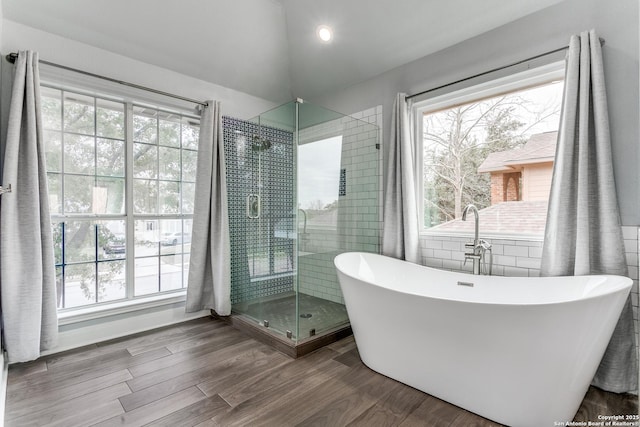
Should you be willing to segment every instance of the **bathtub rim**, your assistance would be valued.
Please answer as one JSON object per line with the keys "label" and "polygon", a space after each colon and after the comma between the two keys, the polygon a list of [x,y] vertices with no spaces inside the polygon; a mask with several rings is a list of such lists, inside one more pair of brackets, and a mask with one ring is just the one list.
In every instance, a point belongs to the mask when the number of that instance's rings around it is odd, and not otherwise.
{"label": "bathtub rim", "polygon": [[391,260],[393,262],[404,263],[430,271],[452,275],[460,275],[471,278],[479,276],[468,273],[445,270],[413,263],[377,253],[357,251],[350,251],[339,254],[334,257],[334,265],[338,273],[387,291],[410,295],[423,298],[429,298],[435,300],[471,304],[479,304],[493,306],[534,307],[575,303],[608,296],[620,292],[624,292],[626,287],[627,298],[629,297],[633,284],[633,280],[627,276],[602,274],[594,275],[559,276],[536,277],[506,276],[500,276],[494,275],[488,276],[502,281],[511,278],[515,278],[519,280],[534,279],[554,279],[584,277],[588,277],[592,279],[600,279],[604,281],[608,279],[614,279],[619,283],[614,283],[611,288],[603,292],[576,298],[563,297],[564,299],[554,301],[532,302],[513,302],[479,301],[465,300],[452,297],[446,297],[430,295],[407,290],[401,290],[392,288],[373,282],[367,280],[360,276],[348,273],[340,267],[338,259],[347,258],[348,256],[359,255],[378,257]]}

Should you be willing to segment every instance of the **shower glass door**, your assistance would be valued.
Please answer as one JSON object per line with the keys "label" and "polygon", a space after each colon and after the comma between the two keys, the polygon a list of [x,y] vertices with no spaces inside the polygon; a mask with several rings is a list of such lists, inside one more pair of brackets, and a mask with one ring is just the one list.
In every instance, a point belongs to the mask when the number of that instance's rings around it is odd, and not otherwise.
{"label": "shower glass door", "polygon": [[232,279],[231,294],[233,311],[243,315],[260,327],[290,339],[297,344],[328,331],[346,327],[348,319],[333,263],[334,256],[345,251],[379,251],[378,128],[373,124],[297,100],[268,111],[249,121],[223,117],[223,128],[226,159],[231,239]]}
{"label": "shower glass door", "polygon": [[376,125],[308,103],[299,103],[298,108],[297,157],[298,255],[297,283],[299,306],[299,336],[302,340],[347,326],[349,321],[333,262],[335,256],[343,252],[355,250],[378,252],[379,219],[378,214],[378,129]]}
{"label": "shower glass door", "polygon": [[231,247],[232,269],[232,302],[234,312],[243,314],[259,325],[285,337],[296,338],[297,299],[295,289],[296,250],[295,209],[295,152],[294,148],[295,106],[291,102],[248,121],[223,117],[223,128],[227,169],[229,208],[232,243]]}
{"label": "shower glass door", "polygon": [[[261,312],[263,327],[266,321],[270,330],[294,340],[297,338],[297,299],[295,271],[297,267],[295,254],[296,250],[295,211],[295,172],[296,168],[295,143],[296,104],[292,102],[261,114],[253,121],[258,125],[259,143],[254,150],[260,153],[259,157],[261,174],[257,190],[261,205],[260,219],[253,222],[260,227],[260,248],[259,253],[261,269],[254,272],[252,279],[261,289],[263,296],[254,302]],[[254,261],[259,257],[253,256]]]}

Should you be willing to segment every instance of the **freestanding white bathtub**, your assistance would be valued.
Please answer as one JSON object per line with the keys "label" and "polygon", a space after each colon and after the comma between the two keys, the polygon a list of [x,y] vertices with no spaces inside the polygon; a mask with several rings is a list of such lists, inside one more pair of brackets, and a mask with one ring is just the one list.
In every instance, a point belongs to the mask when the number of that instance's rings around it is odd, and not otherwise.
{"label": "freestanding white bathtub", "polygon": [[586,276],[547,278],[521,278],[473,275],[443,271],[369,253],[343,253],[334,259],[355,339],[362,361],[373,370],[494,421],[512,426],[544,427],[573,420],[599,364],[632,285],[631,279],[617,276]]}

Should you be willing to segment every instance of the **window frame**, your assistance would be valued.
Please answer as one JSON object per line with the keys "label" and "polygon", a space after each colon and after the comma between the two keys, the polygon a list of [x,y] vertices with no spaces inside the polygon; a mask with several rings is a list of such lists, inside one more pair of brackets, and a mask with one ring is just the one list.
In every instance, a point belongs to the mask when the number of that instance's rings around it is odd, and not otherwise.
{"label": "window frame", "polygon": [[[155,221],[159,225],[161,221],[176,219],[181,220],[181,232],[184,233],[184,223],[193,220],[193,213],[182,213],[183,197],[181,184],[188,181],[183,181],[182,168],[182,159],[180,165],[180,177],[178,182],[180,186],[179,213],[161,213],[159,209],[156,213],[136,213],[133,198],[134,168],[133,161],[134,139],[133,130],[134,108],[141,107],[179,116],[181,121],[192,120],[200,122],[201,117],[188,108],[175,105],[169,102],[165,103],[132,94],[123,96],[114,90],[112,94],[109,87],[92,88],[88,85],[69,85],[52,78],[43,78],[40,83],[40,87],[61,91],[61,101],[64,105],[64,93],[72,93],[93,98],[94,108],[102,100],[115,102],[123,104],[124,122],[124,133],[123,137],[124,149],[124,208],[122,213],[95,214],[91,212],[83,213],[68,213],[63,210],[51,214],[51,224],[62,223],[69,221],[86,221],[98,223],[104,221],[121,221],[125,222],[126,254],[123,259],[125,264],[125,294],[124,298],[98,302],[71,307],[58,308],[57,312],[60,324],[64,325],[137,310],[185,301],[186,291],[186,278],[184,272],[184,257],[191,254],[184,252],[184,247],[179,254],[183,263],[181,283],[184,287],[135,296],[135,225],[137,221]],[[185,149],[198,153],[198,147],[183,147],[182,142],[182,130],[179,148],[181,160]],[[64,106],[61,104],[61,121],[62,127],[59,132],[64,135]],[[87,264],[97,265],[105,260],[97,259]],[[57,174],[64,180],[65,172],[62,168]],[[63,259],[55,266],[63,266],[67,262]],[[60,201],[61,209],[64,204],[64,191]],[[98,119],[94,110],[94,128]],[[64,145],[61,144],[61,156],[64,156]],[[93,138],[99,138],[95,128]],[[162,148],[158,138],[155,145]],[[162,252],[157,255],[161,264]],[[158,175],[155,181],[162,181]],[[97,240],[94,245],[99,249]],[[159,197],[157,203],[161,203]],[[162,285],[158,282],[160,289]]]}
{"label": "window frame", "polygon": [[[551,63],[508,75],[470,86],[414,102],[410,107],[411,118],[413,125],[413,135],[415,159],[414,170],[416,178],[416,200],[418,200],[418,218],[424,218],[424,203],[421,202],[424,194],[423,169],[424,165],[422,129],[422,119],[425,114],[433,113],[459,105],[466,104],[532,87],[542,85],[565,78],[565,61],[556,61]],[[543,241],[544,236],[529,235],[523,234],[497,233],[483,233],[483,237],[494,239],[537,241]],[[424,221],[419,220],[419,235],[455,237],[462,237],[471,236],[469,232],[440,231],[425,227]]]}

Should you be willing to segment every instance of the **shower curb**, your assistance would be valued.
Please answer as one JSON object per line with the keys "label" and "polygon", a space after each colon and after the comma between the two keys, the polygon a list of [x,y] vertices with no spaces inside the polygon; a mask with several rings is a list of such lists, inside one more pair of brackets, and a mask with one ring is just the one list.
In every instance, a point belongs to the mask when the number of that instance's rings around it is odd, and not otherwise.
{"label": "shower curb", "polygon": [[225,322],[236,329],[255,339],[272,347],[284,354],[295,359],[310,353],[318,349],[352,335],[352,330],[350,325],[343,326],[329,330],[321,334],[301,340],[296,344],[289,339],[282,337],[250,320],[246,319],[241,314],[233,313],[229,316],[220,316],[211,309],[211,317]]}

